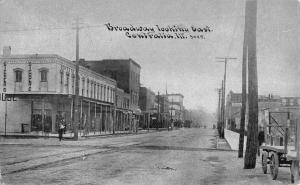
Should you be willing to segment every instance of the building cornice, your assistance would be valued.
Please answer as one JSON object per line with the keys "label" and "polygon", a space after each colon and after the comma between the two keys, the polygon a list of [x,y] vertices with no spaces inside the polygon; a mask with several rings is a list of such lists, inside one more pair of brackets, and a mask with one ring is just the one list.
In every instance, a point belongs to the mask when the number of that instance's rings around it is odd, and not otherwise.
{"label": "building cornice", "polygon": [[[75,71],[76,67],[75,63],[67,59],[55,54],[32,54],[30,55],[19,55],[1,56],[0,59],[1,62],[5,62],[11,64],[25,64],[29,63],[36,64],[43,64],[56,63],[71,69],[73,74]],[[113,79],[98,73],[92,70],[82,66],[79,66],[79,72],[83,73],[82,77],[83,76],[87,77],[88,76],[84,74],[88,73],[95,78],[101,78],[107,82],[109,82],[113,84],[111,85],[116,85],[117,81]]]}

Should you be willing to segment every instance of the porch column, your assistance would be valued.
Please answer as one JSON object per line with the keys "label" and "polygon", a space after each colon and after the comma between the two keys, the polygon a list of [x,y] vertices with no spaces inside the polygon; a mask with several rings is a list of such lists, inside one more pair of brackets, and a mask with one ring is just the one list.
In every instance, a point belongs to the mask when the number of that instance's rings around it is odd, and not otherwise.
{"label": "porch column", "polygon": [[95,136],[96,127],[96,123],[97,125],[96,120],[96,110],[97,106],[96,108],[96,103],[95,101],[95,105],[94,118],[94,126],[93,131],[94,129],[94,134]]}
{"label": "porch column", "polygon": [[102,117],[103,119],[102,110],[102,106],[100,103],[100,127],[99,130],[101,135],[102,127]]}
{"label": "porch column", "polygon": [[73,126],[74,121],[73,116],[73,98],[71,98],[70,112],[70,118],[71,122],[72,126],[71,124],[72,132],[74,129],[74,124]]}
{"label": "porch column", "polygon": [[107,116],[108,118],[107,114],[108,114],[107,106],[105,106],[105,134],[107,130]]}
{"label": "porch column", "polygon": [[89,134],[91,125],[91,112],[90,114],[91,110],[91,104],[89,100],[88,109],[87,124],[88,124],[87,127],[87,134]]}
{"label": "porch column", "polygon": [[[83,101],[81,98],[80,103],[80,119],[79,124],[82,125],[82,107]],[[79,130],[79,135],[83,134],[81,133],[81,129],[78,124]],[[76,104],[75,106],[77,106]]]}
{"label": "porch column", "polygon": [[150,118],[150,111],[148,114],[148,123],[147,128],[148,126],[148,131],[149,133],[150,125],[150,121],[151,123]]}
{"label": "porch column", "polygon": [[45,111],[45,106],[44,97],[42,97],[42,113],[41,111],[42,119],[42,136],[44,134],[44,130],[45,128],[44,124],[45,120],[44,121]]}

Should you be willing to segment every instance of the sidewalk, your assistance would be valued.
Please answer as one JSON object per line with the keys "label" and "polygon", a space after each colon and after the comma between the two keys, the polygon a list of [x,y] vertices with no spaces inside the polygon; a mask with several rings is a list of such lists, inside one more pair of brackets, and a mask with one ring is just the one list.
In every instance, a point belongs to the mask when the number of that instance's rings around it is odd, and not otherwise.
{"label": "sidewalk", "polygon": [[[2,136],[0,136],[0,145],[24,145],[45,146],[71,146],[69,147],[78,146],[82,146],[86,147],[95,146],[104,146],[107,144],[107,140],[112,141],[110,140],[116,141],[120,140],[120,137],[133,136],[138,136],[142,134],[145,134],[158,132],[168,130],[166,129],[158,129],[160,130],[153,129],[148,130],[139,130],[138,133],[121,133],[111,134],[113,133],[108,134],[98,135],[94,135],[80,136],[77,141],[74,140],[70,137],[66,137],[64,136],[62,141],[61,142],[58,140],[58,136],[49,137],[41,136],[36,136],[34,137],[30,136],[26,136],[22,137],[22,135],[11,135],[6,137]],[[121,142],[114,142],[114,144],[118,144]],[[107,139],[100,139],[101,138],[105,138]]]}
{"label": "sidewalk", "polygon": [[[160,128],[157,130],[156,128],[152,128],[148,130],[143,130],[145,129],[138,130],[138,133],[130,131],[115,131],[115,133],[114,135],[112,131],[102,132],[90,132],[84,135],[82,131],[79,131],[78,136],[78,138],[79,140],[88,138],[93,137],[99,137],[118,136],[128,135],[137,134],[145,134],[151,132],[155,132],[167,130],[167,128]],[[16,139],[20,139],[29,138],[33,139],[40,138],[58,138],[58,134],[53,133],[49,133],[47,136],[45,133],[41,132],[34,132],[30,133],[7,133],[5,137],[4,134],[5,133],[0,133],[0,139],[3,138],[12,139],[10,138]],[[71,139],[74,137],[74,133],[68,132],[64,134],[63,133],[63,138],[66,139]]]}
{"label": "sidewalk", "polygon": [[[224,132],[225,130],[225,138],[226,140],[230,146],[232,150],[234,150],[238,151],[239,147],[239,133],[234,132],[230,130],[225,129]],[[246,148],[246,144],[247,138],[245,135],[244,140],[244,152]]]}

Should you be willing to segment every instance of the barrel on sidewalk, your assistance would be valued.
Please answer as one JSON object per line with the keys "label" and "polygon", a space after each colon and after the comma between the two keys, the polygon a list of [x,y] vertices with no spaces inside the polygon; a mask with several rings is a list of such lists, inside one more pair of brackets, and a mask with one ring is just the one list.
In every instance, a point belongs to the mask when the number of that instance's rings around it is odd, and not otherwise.
{"label": "barrel on sidewalk", "polygon": [[21,123],[21,132],[24,133],[28,133],[30,131],[29,128],[29,124],[23,123]]}

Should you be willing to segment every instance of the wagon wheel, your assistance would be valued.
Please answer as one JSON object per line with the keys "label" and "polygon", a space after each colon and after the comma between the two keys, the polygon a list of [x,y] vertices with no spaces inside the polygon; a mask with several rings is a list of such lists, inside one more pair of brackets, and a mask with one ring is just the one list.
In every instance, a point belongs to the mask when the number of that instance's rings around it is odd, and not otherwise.
{"label": "wagon wheel", "polygon": [[271,158],[270,165],[270,170],[272,177],[273,181],[274,180],[276,179],[278,174],[279,162],[278,155],[277,153],[273,153]]}
{"label": "wagon wheel", "polygon": [[291,177],[291,183],[293,183],[298,180],[299,176],[299,161],[292,161],[291,168],[290,167]]}
{"label": "wagon wheel", "polygon": [[263,151],[262,154],[262,169],[264,174],[268,173],[267,172],[267,157],[268,153],[265,151]]}

